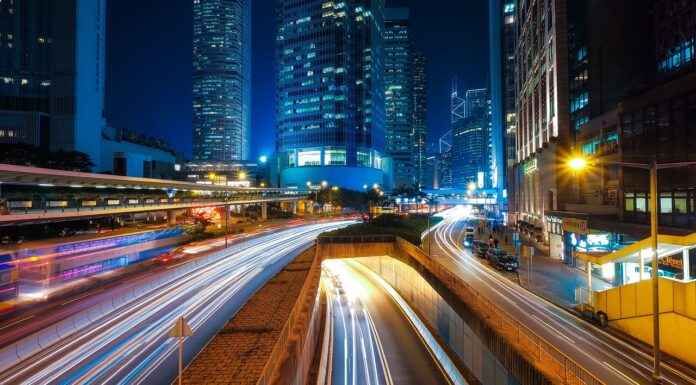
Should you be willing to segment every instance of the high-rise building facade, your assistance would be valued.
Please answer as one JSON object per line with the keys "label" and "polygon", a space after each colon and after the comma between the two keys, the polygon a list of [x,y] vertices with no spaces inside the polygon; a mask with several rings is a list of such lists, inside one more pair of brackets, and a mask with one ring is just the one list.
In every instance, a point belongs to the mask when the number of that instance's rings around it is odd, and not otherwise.
{"label": "high-rise building facade", "polygon": [[[616,167],[600,167],[600,172],[571,173],[565,164],[571,156],[579,155],[611,161],[619,160],[619,128],[616,123],[616,110],[627,96],[651,83],[652,58],[648,42],[654,41],[651,21],[653,1],[633,0],[580,0],[576,1],[548,0],[539,2],[517,2],[514,19],[517,29],[516,89],[517,147],[517,162],[514,175],[514,205],[524,226],[533,227],[538,236],[556,244],[561,244],[561,234],[553,233],[551,223],[545,219],[553,215],[554,220],[575,215],[613,217],[619,212],[617,196],[620,184],[628,181]],[[544,31],[544,38],[538,41],[539,31]]]}
{"label": "high-rise building facade", "polygon": [[475,89],[467,90],[465,94],[465,117],[470,118],[475,118],[483,117],[487,110],[488,91],[485,87],[481,89]]}
{"label": "high-rise building facade", "polygon": [[[489,148],[489,106],[487,88],[467,90],[463,99],[459,98],[456,88],[452,95],[452,146],[451,150],[452,164],[452,187],[461,189],[466,188],[472,181],[480,187],[490,187],[489,179],[490,175]],[[463,112],[464,117],[460,117]]]}
{"label": "high-rise building facade", "polygon": [[[456,121],[453,125],[452,131],[453,141],[451,150],[452,162],[451,168],[452,172],[452,182],[453,188],[464,189],[472,182],[478,185],[479,179],[485,180],[486,161],[485,134],[485,120],[479,117],[469,117]],[[481,178],[479,176],[481,172]]]}
{"label": "high-rise building facade", "polygon": [[391,181],[391,188],[405,186],[409,187],[417,183],[416,162],[416,140],[414,126],[414,70],[412,48],[412,34],[409,17],[409,10],[405,8],[385,8],[385,15],[384,49],[386,98],[386,156],[391,158],[392,168],[390,177]]}
{"label": "high-rise building facade", "polygon": [[515,103],[516,99],[515,84],[516,12],[517,0],[489,0],[489,47],[491,111],[491,153],[492,177],[496,180],[500,205],[505,211],[515,211],[514,206],[510,206],[502,191],[507,189],[509,194],[515,194],[509,187],[508,179],[509,173],[516,161],[516,120]]}
{"label": "high-rise building facade", "polygon": [[422,187],[425,185],[427,133],[427,76],[426,57],[421,53],[413,53],[413,121],[414,143],[414,154],[415,180],[416,185]]}
{"label": "high-rise building facade", "polygon": [[193,0],[193,158],[197,161],[232,161],[249,159],[250,153],[251,51],[251,0]]}
{"label": "high-rise building facade", "polygon": [[358,190],[364,185],[383,184],[382,157],[384,145],[384,90],[383,35],[384,31],[383,0],[355,0],[339,2],[329,2],[321,0],[279,0],[277,4],[276,75],[276,126],[279,176],[281,186],[303,186],[308,183],[315,184],[324,182]]}
{"label": "high-rise building facade", "polygon": [[572,136],[569,123],[568,68],[567,0],[542,0],[538,1],[519,1],[515,9],[517,40],[515,71],[516,75],[517,161],[514,178],[514,205],[517,209],[516,219],[539,229],[543,227],[544,210],[552,210],[558,201],[567,201],[570,195],[570,180],[559,180],[559,171],[565,168],[563,152],[569,150]]}
{"label": "high-rise building facade", "polygon": [[0,143],[27,143],[53,151],[81,151],[87,153],[99,170],[101,132],[104,127],[105,16],[106,10],[105,0],[82,1],[72,0],[24,0],[20,1],[5,1],[0,4]]}
{"label": "high-rise building facade", "polygon": [[[696,162],[696,143],[696,85],[696,3],[692,1],[669,1],[659,0],[648,2],[650,14],[654,16],[654,45],[650,47],[650,38],[640,37],[641,46],[651,48],[654,66],[652,70],[657,82],[643,91],[623,100],[618,112],[618,146],[622,161],[643,163],[654,160],[660,163]],[[691,233],[696,225],[696,170],[693,166],[660,170],[658,174],[659,199],[658,204],[660,233],[678,232]],[[645,229],[650,222],[649,208],[650,198],[648,173],[644,171],[625,168],[620,171],[621,190],[619,196],[620,216],[623,222],[636,223],[635,228]],[[649,23],[641,22],[644,31],[650,31]]]}

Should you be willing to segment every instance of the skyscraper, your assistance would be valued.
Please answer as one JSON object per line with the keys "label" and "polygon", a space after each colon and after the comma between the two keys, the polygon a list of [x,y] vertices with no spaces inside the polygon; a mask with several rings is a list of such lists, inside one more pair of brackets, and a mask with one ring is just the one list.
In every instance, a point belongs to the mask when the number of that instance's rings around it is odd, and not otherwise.
{"label": "skyscraper", "polygon": [[475,182],[482,187],[490,187],[486,180],[490,174],[490,166],[488,161],[488,140],[490,136],[488,132],[488,99],[487,88],[467,90],[464,98],[460,99],[456,90],[452,95],[452,102],[453,108],[452,115],[453,119],[452,126],[452,146],[451,151],[452,163],[451,167],[452,173],[452,187],[457,188],[466,188],[470,182]]}
{"label": "skyscraper", "polygon": [[515,11],[517,4],[517,0],[489,0],[489,53],[490,75],[491,115],[491,157],[492,173],[498,193],[499,201],[503,210],[508,203],[501,190],[509,189],[508,182],[509,169],[515,164],[516,158],[515,153],[516,147],[515,76],[516,20]]}
{"label": "skyscraper", "polygon": [[415,145],[416,141],[414,129],[414,70],[412,50],[412,35],[409,17],[409,10],[405,8],[385,8],[385,71],[386,93],[386,155],[390,157],[392,164],[391,187],[411,186],[416,183],[417,176],[415,164]]}
{"label": "skyscraper", "polygon": [[467,90],[465,94],[465,117],[472,118],[481,118],[486,113],[488,96],[487,95],[488,91],[485,87],[481,89],[475,89]]}
{"label": "skyscraper", "polygon": [[218,161],[231,161],[248,159],[250,155],[250,110],[251,88],[250,80],[251,62],[251,18],[250,0],[193,0],[193,160]]}
{"label": "skyscraper", "polygon": [[278,0],[276,10],[278,30],[276,42],[276,90],[277,148],[281,186],[304,186],[307,182],[315,184],[325,182],[359,190],[364,186],[383,183],[382,156],[384,141],[384,117],[383,34],[384,29],[383,0],[354,0],[335,3],[322,0]]}
{"label": "skyscraper", "polygon": [[105,32],[105,0],[82,1],[72,0],[25,0],[3,2],[0,12],[0,143],[27,143],[53,151],[61,150],[70,151],[74,150],[86,152],[99,169],[101,131],[105,124],[103,117],[104,104]]}
{"label": "skyscraper", "polygon": [[427,82],[426,57],[421,53],[413,53],[413,121],[414,143],[414,163],[416,184],[422,187],[425,183],[426,153],[427,140],[426,136],[427,132],[426,120],[427,122]]}

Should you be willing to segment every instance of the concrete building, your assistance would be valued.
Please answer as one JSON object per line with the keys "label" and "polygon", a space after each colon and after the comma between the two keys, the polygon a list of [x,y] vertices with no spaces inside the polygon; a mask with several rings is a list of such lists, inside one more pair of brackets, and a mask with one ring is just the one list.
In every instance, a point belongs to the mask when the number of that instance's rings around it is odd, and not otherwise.
{"label": "concrete building", "polygon": [[101,150],[101,172],[124,176],[174,180],[177,164],[183,163],[183,155],[177,154],[172,150],[162,145],[155,144],[155,141],[139,140],[138,136],[130,135],[120,128],[108,126],[102,131]]}
{"label": "concrete building", "polygon": [[222,162],[249,159],[251,130],[250,121],[251,95],[251,0],[195,0],[193,4],[193,158],[197,160]]}
{"label": "concrete building", "polygon": [[105,25],[106,0],[85,1],[67,0],[24,0],[20,1],[5,1],[0,8],[0,142],[9,143],[20,142],[33,145],[52,151],[81,151],[87,153],[96,165],[96,170],[100,170],[100,136],[105,123],[104,119]]}
{"label": "concrete building", "polygon": [[276,43],[276,106],[278,169],[281,187],[304,186],[308,182],[316,184],[322,181],[360,191],[363,185],[383,184],[382,159],[385,139],[384,112],[384,90],[383,35],[384,31],[383,0],[354,0],[336,3],[319,0],[279,0],[276,9],[278,29]]}

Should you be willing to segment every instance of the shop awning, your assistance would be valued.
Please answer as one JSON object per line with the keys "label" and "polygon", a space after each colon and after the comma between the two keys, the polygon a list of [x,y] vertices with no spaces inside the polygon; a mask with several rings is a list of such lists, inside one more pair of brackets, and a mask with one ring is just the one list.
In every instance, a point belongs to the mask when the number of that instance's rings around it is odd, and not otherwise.
{"label": "shop awning", "polygon": [[[595,252],[575,252],[574,257],[584,261],[596,264],[617,263],[629,262],[636,263],[640,263],[640,252],[646,253],[644,258],[648,260],[652,257],[651,246],[651,239],[647,238],[616,251],[603,253]],[[675,254],[684,250],[696,247],[696,233],[684,236],[658,235],[658,257],[661,258]]]}

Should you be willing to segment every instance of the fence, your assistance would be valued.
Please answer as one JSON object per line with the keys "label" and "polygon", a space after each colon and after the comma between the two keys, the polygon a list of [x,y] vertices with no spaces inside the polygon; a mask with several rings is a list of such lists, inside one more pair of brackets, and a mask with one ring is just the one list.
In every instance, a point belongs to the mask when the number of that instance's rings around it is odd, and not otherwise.
{"label": "fence", "polygon": [[396,235],[356,235],[354,236],[321,236],[317,238],[317,243],[322,244],[331,244],[354,243],[391,243],[396,242]]}
{"label": "fence", "polygon": [[[601,380],[527,326],[489,300],[447,268],[427,257],[426,253],[414,245],[399,237],[391,236],[392,241],[385,238],[384,242],[396,242],[399,248],[432,273],[451,292],[476,312],[497,333],[503,337],[520,352],[532,358],[533,364],[541,369],[547,376],[551,376],[565,384],[580,385],[606,385]],[[345,239],[344,243],[359,243],[362,238],[358,236],[348,237],[321,237],[330,239],[324,240],[320,238],[319,243],[339,243],[341,239]],[[376,242],[380,236],[365,236],[366,242]]]}
{"label": "fence", "polygon": [[466,303],[486,317],[493,328],[514,344],[536,359],[544,368],[548,368],[553,374],[558,376],[565,384],[605,385],[602,381],[528,327],[497,306],[449,270],[433,260],[428,258],[426,253],[403,239],[397,238],[397,244],[431,272],[455,293]]}

